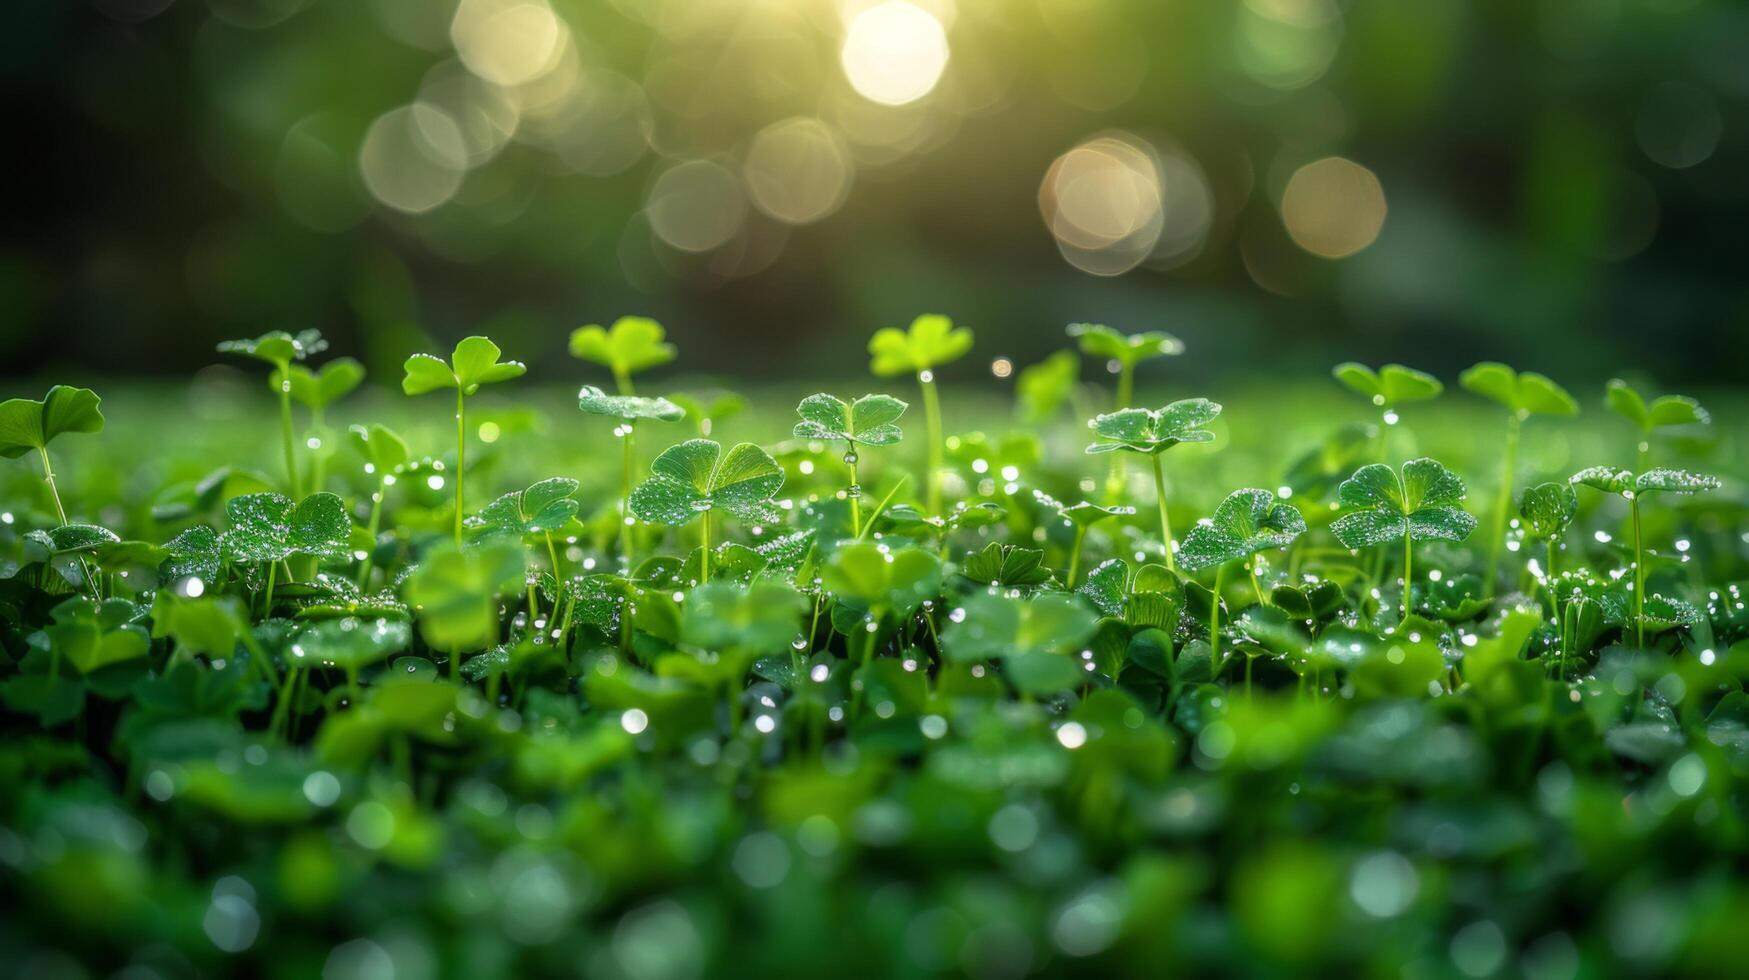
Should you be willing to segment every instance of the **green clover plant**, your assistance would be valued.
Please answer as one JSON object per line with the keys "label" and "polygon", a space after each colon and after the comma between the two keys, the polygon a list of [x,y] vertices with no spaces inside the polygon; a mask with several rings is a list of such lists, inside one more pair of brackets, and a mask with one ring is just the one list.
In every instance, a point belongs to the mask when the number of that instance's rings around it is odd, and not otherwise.
{"label": "green clover plant", "polygon": [[96,433],[101,431],[105,421],[100,409],[101,400],[91,389],[54,385],[41,400],[16,398],[0,402],[0,455],[13,460],[35,450],[60,525],[68,524],[67,513],[58,489],[48,451],[49,444],[58,436],[67,433]]}
{"label": "green clover plant", "polygon": [[296,460],[295,439],[291,405],[292,399],[291,364],[327,349],[327,343],[318,330],[310,329],[294,335],[284,331],[273,331],[256,338],[225,341],[217,345],[218,352],[238,354],[269,364],[275,369],[270,373],[270,388],[275,392],[280,406],[282,443],[289,491],[293,497],[301,498],[303,494],[300,472]]}
{"label": "green clover plant", "polygon": [[1157,411],[1138,408],[1128,408],[1095,417],[1087,424],[1099,440],[1085,449],[1090,454],[1129,451],[1149,456],[1152,464],[1166,566],[1175,569],[1175,557],[1160,453],[1182,443],[1205,443],[1214,441],[1215,434],[1204,427],[1218,417],[1222,409],[1219,404],[1204,398],[1194,398],[1174,402]]}
{"label": "green clover plant", "polygon": [[940,482],[944,444],[939,399],[935,383],[935,369],[965,355],[973,345],[973,332],[968,328],[954,326],[950,318],[936,313],[916,317],[906,331],[895,327],[882,328],[870,339],[871,372],[881,378],[913,373],[917,377],[923,397],[928,437],[926,487],[928,513],[934,516],[942,513]]}
{"label": "green clover plant", "polygon": [[845,443],[844,461],[849,471],[849,484],[843,494],[850,502],[853,536],[861,536],[860,499],[863,493],[858,476],[858,446],[880,447],[894,445],[902,439],[902,431],[897,423],[908,407],[905,402],[884,394],[867,394],[850,403],[826,393],[817,393],[804,399],[795,410],[802,420],[793,427],[793,435],[799,439]]}
{"label": "green clover plant", "polygon": [[586,385],[579,390],[579,408],[583,413],[619,419],[612,433],[622,440],[623,456],[621,497],[619,502],[622,563],[626,572],[631,571],[633,556],[633,517],[630,511],[630,500],[636,473],[635,426],[641,420],[676,421],[684,417],[684,411],[675,403],[665,398],[628,395],[609,395],[598,387]]}
{"label": "green clover plant", "polygon": [[619,394],[623,396],[635,395],[631,376],[643,371],[672,362],[677,355],[676,348],[665,340],[665,329],[656,321],[646,317],[627,316],[618,318],[608,329],[598,325],[587,325],[574,330],[568,339],[571,356],[607,367],[613,376]]}
{"label": "green clover plant", "polygon": [[763,524],[777,520],[781,511],[772,499],[784,482],[784,472],[764,449],[749,443],[737,444],[725,455],[719,442],[696,438],[673,446],[658,456],[651,464],[652,477],[635,488],[629,498],[631,512],[642,521],[680,528],[703,516],[701,539],[703,550],[700,581],[709,581],[712,546],[712,513],[719,508],[744,523]]}
{"label": "green clover plant", "polygon": [[1644,646],[1646,564],[1641,525],[1641,498],[1654,493],[1670,493],[1686,495],[1719,488],[1722,484],[1717,478],[1678,469],[1658,468],[1637,475],[1627,470],[1599,466],[1584,469],[1570,477],[1569,482],[1574,485],[1583,485],[1608,493],[1618,494],[1628,500],[1630,507],[1634,557],[1633,570],[1634,615],[1637,645]]}
{"label": "green clover plant", "polygon": [[1469,536],[1478,522],[1461,507],[1467,492],[1463,481],[1441,463],[1428,457],[1405,462],[1399,472],[1382,463],[1365,465],[1339,487],[1338,497],[1343,513],[1330,527],[1345,547],[1355,550],[1402,541],[1403,553],[1403,582],[1402,615],[1406,620],[1410,612],[1413,563],[1412,545],[1415,541],[1438,540],[1461,542]]}
{"label": "green clover plant", "polygon": [[448,362],[429,354],[414,354],[405,361],[402,389],[406,395],[413,396],[450,388],[456,391],[457,457],[454,475],[454,539],[460,544],[464,517],[463,486],[465,475],[466,424],[466,398],[476,393],[481,386],[510,380],[524,375],[527,366],[517,361],[500,361],[501,349],[494,343],[483,336],[470,336],[457,343]]}
{"label": "green clover plant", "polygon": [[1496,587],[1500,552],[1504,544],[1512,495],[1522,422],[1536,415],[1570,417],[1578,415],[1578,403],[1564,388],[1546,376],[1533,372],[1520,373],[1505,365],[1495,362],[1481,362],[1462,372],[1459,381],[1462,387],[1502,405],[1508,412],[1502,460],[1502,474],[1491,516],[1492,524],[1488,540],[1488,566],[1484,581],[1485,594],[1492,596]]}
{"label": "green clover plant", "polygon": [[1606,384],[1605,401],[1608,407],[1628,420],[1639,430],[1639,439],[1636,445],[1637,459],[1636,468],[1645,471],[1649,466],[1652,437],[1661,429],[1690,425],[1704,425],[1710,423],[1710,414],[1694,399],[1685,395],[1667,394],[1659,396],[1649,402],[1642,394],[1624,380],[1612,379]]}

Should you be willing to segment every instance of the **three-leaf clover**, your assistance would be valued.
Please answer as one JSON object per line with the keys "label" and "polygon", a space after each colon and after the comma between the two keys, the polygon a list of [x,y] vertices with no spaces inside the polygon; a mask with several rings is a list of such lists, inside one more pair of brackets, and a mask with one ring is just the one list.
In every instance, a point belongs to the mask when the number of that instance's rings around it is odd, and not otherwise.
{"label": "three-leaf clover", "polygon": [[0,402],[0,456],[11,459],[19,458],[32,450],[36,450],[60,523],[67,523],[66,513],[60,498],[47,452],[48,444],[63,433],[95,433],[102,430],[104,423],[99,396],[89,389],[55,385],[40,400],[16,398]]}
{"label": "three-leaf clover", "polygon": [[618,318],[608,329],[598,325],[586,325],[573,331],[569,340],[569,349],[572,356],[607,367],[613,375],[620,393],[625,396],[633,394],[631,375],[671,362],[676,358],[676,348],[665,340],[665,330],[657,321],[644,317],[626,316]]}
{"label": "three-leaf clover", "polygon": [[1657,492],[1689,494],[1718,488],[1721,484],[1717,478],[1674,468],[1657,468],[1637,475],[1626,469],[1598,466],[1582,470],[1570,477],[1570,483],[1635,498]]}
{"label": "three-leaf clover", "polygon": [[1152,455],[1160,453],[1181,443],[1206,443],[1214,440],[1215,434],[1203,427],[1220,415],[1223,406],[1204,398],[1194,398],[1176,401],[1158,410],[1129,408],[1098,416],[1088,423],[1098,441],[1085,448],[1088,454],[1098,454],[1123,450]]}
{"label": "three-leaf clover", "polygon": [[1066,328],[1069,336],[1077,339],[1079,348],[1086,355],[1104,359],[1115,365],[1119,378],[1116,404],[1119,409],[1130,407],[1133,396],[1133,380],[1135,367],[1143,361],[1159,357],[1181,355],[1186,347],[1177,337],[1163,331],[1149,331],[1132,335],[1126,335],[1105,325],[1088,323],[1075,323]]}
{"label": "three-leaf clover", "polygon": [[265,492],[232,497],[225,505],[230,527],[219,539],[224,557],[234,562],[251,563],[277,562],[296,554],[336,560],[347,555],[351,524],[343,502],[337,495],[325,492],[313,494],[298,503],[279,493]]}
{"label": "three-leaf clover", "polygon": [[1573,416],[1578,413],[1578,403],[1563,387],[1544,375],[1533,372],[1518,373],[1508,366],[1497,362],[1481,362],[1462,372],[1458,380],[1463,388],[1503,405],[1520,420],[1534,415]]}
{"label": "three-leaf clover", "polygon": [[1114,517],[1129,516],[1136,514],[1136,508],[1128,506],[1103,506],[1084,501],[1067,506],[1042,491],[1034,490],[1034,497],[1038,503],[1055,511],[1057,516],[1074,529],[1074,540],[1072,545],[1070,562],[1065,581],[1065,587],[1071,590],[1075,589],[1083,541],[1089,529],[1099,523]]}
{"label": "three-leaf clover", "polygon": [[217,345],[217,351],[249,357],[274,366],[268,381],[280,404],[282,446],[291,495],[301,498],[303,489],[297,463],[291,411],[293,384],[290,377],[291,365],[328,348],[319,331],[311,329],[294,335],[284,331],[273,331],[256,338],[225,341]]}
{"label": "three-leaf clover", "polygon": [[327,407],[355,389],[365,378],[365,368],[356,359],[343,357],[328,362],[318,370],[313,371],[299,364],[289,364],[283,368],[276,368],[271,377],[272,386],[277,389],[284,384],[293,399],[318,415]]}
{"label": "three-leaf clover", "polygon": [[1060,350],[1038,363],[1024,368],[1018,373],[1015,383],[1017,414],[1025,425],[1039,425],[1052,419],[1073,394],[1078,379],[1079,361],[1072,351]]}
{"label": "three-leaf clover", "polygon": [[1051,580],[1051,571],[1043,565],[1044,554],[1042,550],[991,542],[981,550],[968,556],[962,565],[961,574],[970,581],[993,588],[1031,588]]}
{"label": "three-leaf clover", "polygon": [[1076,655],[1092,637],[1099,616],[1076,595],[1044,592],[1029,599],[1016,599],[1000,593],[979,592],[966,599],[964,616],[957,618],[942,632],[942,650],[947,659],[962,663],[996,659],[1003,662],[1010,681],[1025,695],[1049,695],[1084,683],[1083,662]]}
{"label": "three-leaf clover", "polygon": [[1443,384],[1430,374],[1398,364],[1386,364],[1376,371],[1357,362],[1345,362],[1333,368],[1332,374],[1343,385],[1367,398],[1375,405],[1388,411],[1401,403],[1427,400],[1437,397],[1443,390]]}
{"label": "three-leaf clover", "polygon": [[907,331],[892,326],[878,330],[869,342],[872,374],[883,377],[914,373],[918,379],[923,398],[928,439],[927,503],[930,515],[941,514],[939,474],[942,467],[943,439],[939,400],[934,383],[934,368],[965,356],[974,342],[970,328],[954,326],[950,318],[936,313],[916,317]]}
{"label": "three-leaf clover", "polygon": [[1502,405],[1509,410],[1502,462],[1502,474],[1492,514],[1493,525],[1488,538],[1488,569],[1484,581],[1485,593],[1492,595],[1511,502],[1521,422],[1533,415],[1572,416],[1578,413],[1578,404],[1565,389],[1544,375],[1532,372],[1518,373],[1508,366],[1495,362],[1481,362],[1460,374],[1460,384],[1465,388]]}
{"label": "three-leaf clover", "polygon": [[1571,484],[1548,482],[1529,487],[1520,495],[1519,506],[1521,525],[1526,537],[1532,540],[1545,542],[1547,567],[1543,570],[1546,577],[1555,575],[1554,560],[1557,543],[1575,516],[1577,508],[1577,496]]}
{"label": "three-leaf clover", "polygon": [[579,488],[578,481],[567,478],[552,478],[535,483],[523,490],[504,494],[484,507],[476,517],[470,519],[470,524],[485,534],[505,534],[517,536],[548,534],[563,527],[579,511],[580,503],[573,496]]}
{"label": "three-leaf clover", "polygon": [[1648,438],[1656,429],[1692,424],[1705,424],[1710,422],[1710,414],[1694,399],[1685,395],[1668,394],[1657,397],[1648,403],[1642,395],[1624,380],[1613,379],[1606,385],[1606,403],[1610,408],[1630,421]]}
{"label": "three-leaf clover", "polygon": [[1257,552],[1287,547],[1306,530],[1305,520],[1297,508],[1265,489],[1247,488],[1230,493],[1217,507],[1212,516],[1201,522],[1185,536],[1179,560],[1186,571],[1191,571],[1248,559]]}
{"label": "three-leaf clover", "polygon": [[725,455],[719,442],[696,438],[668,448],[651,463],[652,476],[631,493],[630,511],[643,521],[670,526],[683,526],[703,515],[704,579],[708,579],[712,512],[719,509],[747,523],[770,523],[779,517],[779,509],[771,500],[784,482],[783,470],[764,449],[749,443],[737,444]]}
{"label": "three-leaf clover", "polygon": [[1087,454],[1098,454],[1125,450],[1149,455],[1152,463],[1165,559],[1168,569],[1175,568],[1174,550],[1160,453],[1182,443],[1206,443],[1214,440],[1215,434],[1203,427],[1220,415],[1223,406],[1204,397],[1176,401],[1158,410],[1129,408],[1098,416],[1088,423],[1099,441],[1086,447]]}
{"label": "three-leaf clover", "polygon": [[1461,543],[1474,529],[1478,521],[1461,507],[1467,491],[1462,480],[1439,462],[1428,457],[1405,462],[1400,473],[1385,464],[1370,464],[1361,468],[1338,488],[1338,498],[1344,514],[1331,524],[1331,530],[1346,547],[1357,549],[1401,541],[1404,549],[1403,615],[1408,615],[1412,577],[1412,544],[1416,541],[1437,539]]}
{"label": "three-leaf clover", "polygon": [[457,343],[448,363],[430,354],[414,354],[405,361],[402,389],[409,397],[445,389],[456,390],[457,458],[453,479],[455,492],[454,539],[460,543],[464,512],[463,495],[466,435],[465,399],[484,385],[511,380],[524,374],[527,366],[517,361],[500,361],[501,350],[494,342],[482,336],[470,336]]}
{"label": "three-leaf clover", "polygon": [[595,386],[586,385],[581,387],[578,397],[579,409],[588,414],[611,417],[630,422],[642,420],[676,421],[685,417],[685,411],[678,405],[666,398],[629,395],[612,395]]}
{"label": "three-leaf clover", "polygon": [[798,406],[797,412],[801,419],[794,427],[793,434],[797,439],[841,441],[846,444],[845,462],[849,470],[849,486],[844,494],[850,500],[853,535],[861,535],[860,499],[862,492],[858,476],[857,446],[888,446],[901,441],[902,432],[897,422],[908,407],[905,402],[885,394],[867,394],[850,403],[825,392],[806,397]]}

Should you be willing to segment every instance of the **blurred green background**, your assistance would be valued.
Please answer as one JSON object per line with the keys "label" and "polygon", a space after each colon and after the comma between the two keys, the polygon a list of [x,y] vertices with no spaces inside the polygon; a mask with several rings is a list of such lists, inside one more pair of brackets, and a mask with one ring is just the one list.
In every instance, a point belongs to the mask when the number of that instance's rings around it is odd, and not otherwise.
{"label": "blurred green background", "polygon": [[1736,381],[1749,348],[1749,284],[1740,273],[1749,196],[1749,6],[1719,0],[383,0],[82,0],[12,5],[0,41],[11,145],[0,263],[0,374],[61,376],[184,372],[216,360],[211,345],[225,337],[316,326],[391,382],[405,354],[485,331],[547,379],[571,379],[563,339],[573,326],[641,312],[666,322],[687,367],[755,378],[861,374],[867,334],[926,310],[946,313],[979,332],[978,376],[998,354],[1026,365],[1060,344],[1067,321],[1177,331],[1190,351],[1172,370],[1198,374],[1321,369],[1338,358],[1402,359],[1445,375],[1483,356],[1580,382],[1632,367],[1671,383]]}

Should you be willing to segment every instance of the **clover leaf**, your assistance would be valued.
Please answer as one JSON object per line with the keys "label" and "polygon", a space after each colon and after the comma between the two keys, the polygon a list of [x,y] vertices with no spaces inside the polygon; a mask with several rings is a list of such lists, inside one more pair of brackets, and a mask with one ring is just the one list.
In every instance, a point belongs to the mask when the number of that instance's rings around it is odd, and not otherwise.
{"label": "clover leaf", "polygon": [[1464,388],[1498,403],[1521,418],[1526,418],[1532,415],[1573,416],[1578,413],[1578,403],[1565,389],[1548,377],[1534,372],[1518,373],[1508,366],[1497,362],[1481,362],[1462,372],[1458,381]]}
{"label": "clover leaf", "polygon": [[327,559],[343,558],[348,554],[351,524],[343,502],[337,495],[325,492],[314,494],[295,504],[289,498],[277,493],[268,492],[234,496],[225,505],[230,526],[220,539],[224,556],[231,561],[254,563],[275,562],[297,553]]}
{"label": "clover leaf", "polygon": [[885,377],[911,373],[920,374],[958,359],[969,351],[973,343],[973,334],[969,328],[954,326],[950,318],[937,314],[925,314],[915,318],[908,329],[889,327],[880,329],[871,338],[868,349],[871,356],[871,373]]}
{"label": "clover leaf", "polygon": [[16,398],[0,402],[0,457],[17,458],[33,450],[43,450],[58,436],[65,433],[95,433],[101,431],[105,421],[100,409],[100,397],[88,389],[55,384],[40,400]]}
{"label": "clover leaf", "polygon": [[482,385],[508,381],[524,374],[527,366],[517,361],[500,361],[501,351],[497,345],[484,336],[470,336],[457,343],[448,362],[429,354],[414,354],[404,362],[405,375],[402,382],[403,393],[412,396],[443,389],[457,389],[464,395],[474,395]]}
{"label": "clover leaf", "polygon": [[897,422],[908,407],[907,403],[886,394],[867,394],[849,403],[825,392],[806,397],[798,406],[797,414],[803,419],[794,426],[793,433],[796,438],[843,442],[872,446],[887,446],[901,441],[902,432]]}
{"label": "clover leaf", "polygon": [[1022,369],[1017,375],[1015,386],[1018,414],[1022,422],[1029,425],[1037,425],[1052,419],[1068,401],[1074,392],[1079,373],[1079,362],[1074,353],[1066,350],[1056,352],[1040,362]]}
{"label": "clover leaf", "polygon": [[380,424],[373,424],[368,427],[357,425],[350,426],[348,435],[354,449],[368,464],[368,472],[381,478],[392,475],[406,465],[409,460],[409,452],[405,441],[394,431]]}
{"label": "clover leaf", "polygon": [[1695,399],[1687,396],[1671,394],[1660,396],[1648,403],[1638,391],[1621,379],[1613,379],[1606,385],[1606,403],[1613,410],[1627,419],[1648,436],[1656,429],[1691,424],[1708,424],[1711,416]]}
{"label": "clover leaf", "polygon": [[[433,648],[452,653],[482,649],[498,641],[499,595],[523,587],[525,555],[521,545],[499,539],[463,549],[448,543],[428,554],[405,581],[403,595],[418,617],[422,633]],[[459,671],[459,658],[452,658],[452,672]]]}
{"label": "clover leaf", "polygon": [[982,550],[967,557],[961,569],[961,575],[973,582],[988,586],[1006,588],[1028,588],[1048,582],[1052,577],[1050,569],[1043,565],[1044,555],[1043,550],[990,542]]}
{"label": "clover leaf", "polygon": [[745,585],[717,580],[695,588],[688,595],[682,611],[681,638],[688,644],[710,650],[740,649],[766,651],[785,647],[796,634],[807,603],[801,594],[786,582],[763,579]]}
{"label": "clover leaf", "polygon": [[1100,441],[1088,446],[1085,452],[1095,454],[1126,450],[1146,454],[1157,454],[1181,443],[1206,443],[1214,440],[1214,433],[1202,427],[1214,420],[1222,411],[1221,405],[1204,398],[1193,398],[1174,402],[1157,411],[1139,408],[1129,408],[1098,416],[1087,424]]}
{"label": "clover leaf", "polygon": [[294,335],[285,331],[273,331],[256,338],[225,341],[218,344],[216,349],[220,352],[237,354],[249,357],[280,367],[295,361],[300,361],[327,348],[327,343],[318,330],[308,329]]}
{"label": "clover leaf", "polygon": [[1338,497],[1344,513],[1330,528],[1346,547],[1356,549],[1408,539],[1416,541],[1436,539],[1461,542],[1473,531],[1478,521],[1461,507],[1467,492],[1462,480],[1439,462],[1427,457],[1404,463],[1400,475],[1385,464],[1370,464],[1361,468],[1338,488]]}
{"label": "clover leaf", "polygon": [[1570,524],[1577,510],[1577,496],[1571,484],[1548,482],[1528,488],[1520,495],[1519,512],[1526,535],[1533,540],[1545,540],[1559,537]]}
{"label": "clover leaf", "polygon": [[644,521],[670,526],[682,526],[715,509],[721,509],[743,521],[753,523],[774,521],[779,513],[771,498],[782,486],[785,475],[774,459],[761,448],[747,442],[736,445],[724,456],[720,443],[696,438],[667,449],[651,463],[652,477],[634,489],[630,501],[631,512]]}
{"label": "clover leaf", "polygon": [[864,609],[877,618],[884,614],[907,616],[925,602],[939,596],[942,582],[941,560],[930,552],[916,548],[888,549],[872,542],[858,542],[838,549],[827,562],[822,572],[822,585],[834,596]]}
{"label": "clover leaf", "polygon": [[1178,561],[1185,570],[1192,571],[1246,559],[1260,551],[1287,547],[1306,530],[1306,522],[1297,507],[1280,500],[1271,491],[1253,488],[1235,491],[1224,499],[1211,517],[1200,523],[1185,536]]}
{"label": "clover leaf", "polygon": [[1375,406],[1387,408],[1406,402],[1420,401],[1435,398],[1443,391],[1443,384],[1427,373],[1398,364],[1386,364],[1377,371],[1356,362],[1346,362],[1336,366],[1332,373],[1337,380],[1352,390],[1370,399]]}
{"label": "clover leaf", "polygon": [[362,382],[365,376],[365,369],[356,359],[343,357],[325,364],[316,372],[295,363],[276,368],[270,377],[270,386],[277,390],[284,385],[293,399],[310,409],[319,411],[348,394]]}
{"label": "clover leaf", "polygon": [[108,665],[141,658],[147,655],[150,645],[150,633],[136,623],[140,610],[131,601],[113,598],[99,601],[84,597],[75,597],[62,602],[51,611],[53,622],[44,629],[55,651],[83,674],[88,674]]}
{"label": "clover leaf", "polygon": [[1186,347],[1177,337],[1162,331],[1149,331],[1132,335],[1126,335],[1106,325],[1087,323],[1075,323],[1066,328],[1068,335],[1077,339],[1080,350],[1087,355],[1117,361],[1120,366],[1131,367],[1143,361],[1157,357],[1181,355]]}
{"label": "clover leaf", "polygon": [[566,478],[551,478],[536,483],[523,490],[505,494],[485,506],[477,517],[469,519],[470,526],[487,534],[508,534],[518,536],[553,532],[561,528],[578,512],[581,503],[572,496],[579,488],[578,481]]}
{"label": "clover leaf", "polygon": [[711,391],[694,394],[678,394],[670,396],[671,401],[683,410],[687,418],[691,419],[697,427],[700,435],[708,437],[714,424],[735,416],[746,409],[746,399],[733,391]]}
{"label": "clover leaf", "polygon": [[686,413],[680,406],[663,397],[646,397],[608,394],[598,387],[586,385],[580,389],[578,397],[580,411],[590,414],[605,416],[630,421],[649,419],[664,421],[676,421],[684,418]]}
{"label": "clover leaf", "polygon": [[323,664],[332,664],[352,673],[409,647],[411,640],[411,628],[405,620],[383,617],[370,620],[349,616],[320,622],[301,630],[290,649],[294,656],[307,658]]}
{"label": "clover leaf", "polygon": [[979,592],[966,599],[963,616],[953,620],[942,633],[941,644],[945,658],[962,664],[988,660],[1001,660],[1016,688],[1026,694],[1045,695],[1083,684],[1085,671],[1076,655],[1093,636],[1099,616],[1076,596],[1059,593],[1043,593],[1028,599],[1016,599],[1000,593]]}
{"label": "clover leaf", "polygon": [[1570,477],[1569,484],[1584,485],[1607,492],[1642,496],[1660,492],[1690,494],[1719,488],[1722,484],[1718,478],[1673,468],[1658,468],[1637,475],[1628,470],[1600,466],[1584,469]]}
{"label": "clover leaf", "polygon": [[598,325],[586,325],[573,331],[568,341],[571,356],[607,367],[613,374],[623,393],[630,394],[630,376],[673,361],[677,354],[675,346],[666,342],[664,328],[654,319],[636,316],[619,317],[608,329]]}

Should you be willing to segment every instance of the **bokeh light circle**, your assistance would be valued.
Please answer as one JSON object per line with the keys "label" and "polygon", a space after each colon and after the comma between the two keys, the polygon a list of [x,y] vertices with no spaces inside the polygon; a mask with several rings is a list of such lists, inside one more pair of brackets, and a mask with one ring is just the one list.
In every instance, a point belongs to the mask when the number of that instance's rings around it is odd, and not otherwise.
{"label": "bokeh light circle", "polygon": [[850,20],[840,55],[841,64],[854,90],[869,100],[888,105],[900,105],[920,99],[931,92],[940,81],[950,56],[946,32],[940,21],[927,10],[903,0],[893,0],[863,10]]}
{"label": "bokeh light circle", "polygon": [[742,168],[752,202],[766,214],[782,222],[799,225],[818,221],[837,211],[849,193],[854,167],[848,150],[836,132],[816,118],[799,117],[772,124],[759,132],[750,143]]}
{"label": "bokeh light circle", "polygon": [[359,169],[366,187],[377,200],[394,209],[413,214],[429,212],[451,199],[460,188],[464,177],[465,142],[460,128],[446,112],[425,103],[395,108],[378,117],[368,129],[359,152]]}
{"label": "bokeh light circle", "polygon": [[1288,180],[1281,202],[1281,216],[1290,237],[1301,248],[1317,256],[1334,259],[1353,255],[1371,245],[1381,232],[1387,213],[1386,199],[1378,177],[1368,168],[1342,157],[1327,157],[1301,166]]}
{"label": "bokeh light circle", "polygon": [[691,160],[676,165],[663,172],[652,184],[646,209],[652,230],[659,239],[676,249],[688,252],[705,252],[719,247],[735,236],[745,222],[747,203],[739,178],[723,166],[709,160]]}

